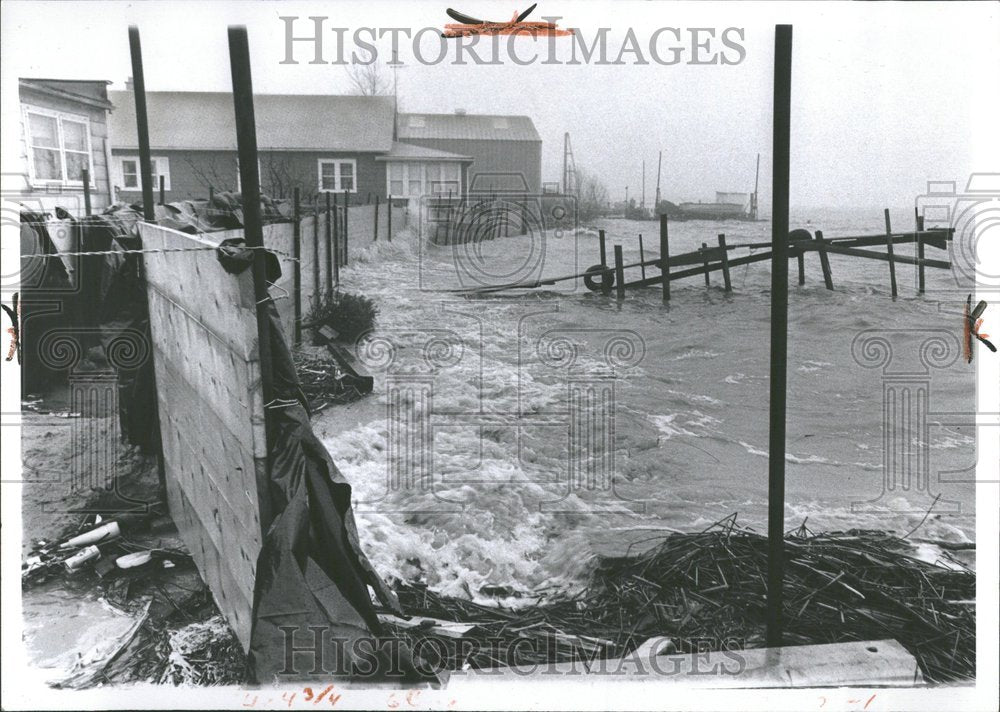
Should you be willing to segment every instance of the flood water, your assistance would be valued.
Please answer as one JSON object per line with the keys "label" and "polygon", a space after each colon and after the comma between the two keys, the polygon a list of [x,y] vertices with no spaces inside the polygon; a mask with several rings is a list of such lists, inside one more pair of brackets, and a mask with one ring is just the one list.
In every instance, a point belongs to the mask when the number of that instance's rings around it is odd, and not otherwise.
{"label": "flood water", "polygon": [[[380,307],[377,338],[365,354],[375,376],[375,394],[351,406],[333,408],[316,419],[316,429],[355,492],[362,543],[382,575],[423,580],[444,593],[482,598],[483,587],[504,586],[521,592],[582,585],[596,554],[616,554],[667,529],[699,530],[736,511],[742,524],[766,530],[770,277],[768,261],[732,269],[733,293],[723,292],[721,272],[673,282],[670,306],[663,306],[659,287],[630,291],[622,305],[570,281],[525,293],[475,299],[443,291],[486,281],[507,282],[523,278],[527,261],[547,277],[577,273],[599,261],[596,227],[607,230],[609,261],[613,244],[622,244],[626,263],[639,260],[639,233],[643,233],[647,259],[658,252],[657,223],[602,219],[572,234],[510,237],[468,246],[422,246],[413,235],[358,250],[342,273],[342,288],[372,297]],[[974,413],[975,371],[957,352],[964,296],[950,271],[927,269],[927,294],[917,296],[914,266],[897,265],[901,296],[891,300],[887,262],[831,256],[834,291],[824,289],[818,254],[808,253],[805,286],[797,286],[795,260],[790,261],[786,516],[789,530],[805,522],[813,532],[859,528],[908,532],[920,523],[936,495],[941,497],[914,537],[958,541],[974,537],[974,428],[962,414]],[[899,441],[927,455],[928,481],[885,482],[882,387],[904,378],[922,380],[928,394],[926,432],[893,418]],[[769,241],[771,224],[693,222],[670,225],[670,251],[687,252],[725,232],[729,245]],[[826,237],[883,232],[882,211],[813,212],[792,215],[791,226],[823,231]],[[601,462],[572,474],[571,430],[582,423],[588,432],[608,432],[608,449],[588,451]],[[870,347],[851,344],[869,330],[881,331],[893,350],[887,376]],[[571,413],[586,389],[614,396],[579,421]],[[911,229],[912,209],[893,211],[897,231]],[[424,440],[387,408],[427,426]],[[935,333],[951,354],[920,344]],[[398,427],[411,434],[401,447],[389,430]],[[928,258],[948,259],[945,253],[928,247]]]}

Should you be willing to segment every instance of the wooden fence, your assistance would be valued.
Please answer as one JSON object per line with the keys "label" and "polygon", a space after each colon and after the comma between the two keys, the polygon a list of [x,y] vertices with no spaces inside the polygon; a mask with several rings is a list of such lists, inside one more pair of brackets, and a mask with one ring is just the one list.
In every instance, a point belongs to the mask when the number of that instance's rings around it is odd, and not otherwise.
{"label": "wooden fence", "polygon": [[225,233],[191,235],[146,223],[139,223],[143,246],[168,501],[174,520],[204,579],[245,649],[249,644],[256,562],[262,544],[261,497],[266,495],[266,444],[254,291],[250,269],[238,275],[227,273],[217,259],[215,250]]}

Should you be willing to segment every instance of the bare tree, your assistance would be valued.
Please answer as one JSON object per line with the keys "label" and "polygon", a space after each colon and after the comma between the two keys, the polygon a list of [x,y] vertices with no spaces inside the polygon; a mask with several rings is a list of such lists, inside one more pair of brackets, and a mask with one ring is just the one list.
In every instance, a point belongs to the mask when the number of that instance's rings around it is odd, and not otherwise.
{"label": "bare tree", "polygon": [[577,196],[579,214],[582,219],[589,219],[604,214],[609,206],[609,194],[605,185],[594,175],[588,172],[577,169]]}
{"label": "bare tree", "polygon": [[375,96],[390,95],[392,91],[392,80],[384,73],[382,65],[376,62],[367,65],[353,64],[346,67],[347,72],[355,93],[365,96]]}

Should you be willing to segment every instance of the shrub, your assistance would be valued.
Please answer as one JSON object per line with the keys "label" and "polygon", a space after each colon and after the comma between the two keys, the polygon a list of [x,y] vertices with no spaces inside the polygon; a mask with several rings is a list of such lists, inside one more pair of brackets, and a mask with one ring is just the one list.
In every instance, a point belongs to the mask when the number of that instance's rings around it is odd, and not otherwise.
{"label": "shrub", "polygon": [[341,339],[353,341],[360,335],[373,328],[378,314],[378,308],[373,300],[364,296],[338,291],[324,297],[318,306],[314,306],[307,319],[310,327],[317,328],[326,325],[337,331]]}

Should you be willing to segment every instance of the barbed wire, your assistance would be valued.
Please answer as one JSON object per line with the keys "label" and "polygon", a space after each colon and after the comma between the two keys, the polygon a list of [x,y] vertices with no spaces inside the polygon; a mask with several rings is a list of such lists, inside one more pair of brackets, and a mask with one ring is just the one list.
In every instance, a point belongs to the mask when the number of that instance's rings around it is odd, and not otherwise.
{"label": "barbed wire", "polygon": [[[222,246],[205,246],[201,247],[171,248],[129,249],[82,252],[58,252],[49,254],[43,253],[23,254],[21,258],[55,258],[81,256],[93,256],[139,254],[158,254],[184,252],[197,252],[218,251]],[[253,246],[237,245],[233,248],[244,250],[265,250],[294,262],[302,262],[301,258],[297,258],[285,252],[264,246]]]}

